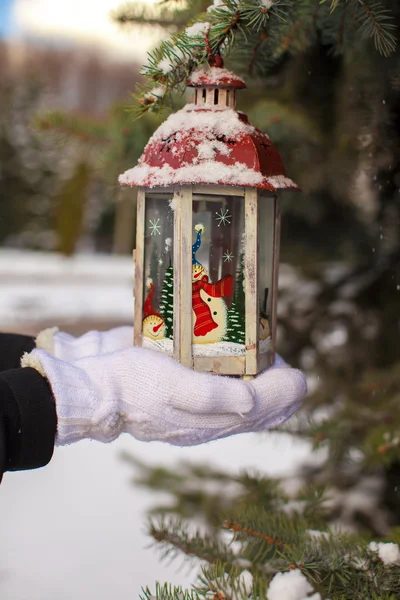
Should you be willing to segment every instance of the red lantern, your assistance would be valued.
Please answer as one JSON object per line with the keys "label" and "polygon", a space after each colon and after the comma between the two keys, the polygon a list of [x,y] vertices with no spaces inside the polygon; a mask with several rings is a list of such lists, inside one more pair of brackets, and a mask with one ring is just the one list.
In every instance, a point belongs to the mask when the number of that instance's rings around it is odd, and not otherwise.
{"label": "red lantern", "polygon": [[[246,87],[242,79],[220,66],[197,69],[189,78],[188,85],[195,90],[194,103],[171,115],[154,133],[137,165],[120,176],[120,184],[138,187],[137,246],[135,253],[135,343],[165,352],[197,370],[234,375],[254,375],[273,362],[275,349],[280,217],[277,192],[283,189],[297,189],[296,184],[287,177],[281,158],[268,136],[250,124],[246,115],[235,110],[237,90]],[[150,297],[154,315],[148,314]]]}

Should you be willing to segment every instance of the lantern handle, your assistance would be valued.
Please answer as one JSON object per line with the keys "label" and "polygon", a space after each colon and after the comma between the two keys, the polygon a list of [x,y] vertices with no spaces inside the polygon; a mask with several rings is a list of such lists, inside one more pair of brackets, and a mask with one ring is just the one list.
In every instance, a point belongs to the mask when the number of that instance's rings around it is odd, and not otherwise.
{"label": "lantern handle", "polygon": [[209,34],[208,29],[204,34],[205,45],[208,56],[208,61],[210,66],[212,67],[223,68],[224,66],[224,62],[222,56],[219,54],[214,54],[212,51],[209,38]]}

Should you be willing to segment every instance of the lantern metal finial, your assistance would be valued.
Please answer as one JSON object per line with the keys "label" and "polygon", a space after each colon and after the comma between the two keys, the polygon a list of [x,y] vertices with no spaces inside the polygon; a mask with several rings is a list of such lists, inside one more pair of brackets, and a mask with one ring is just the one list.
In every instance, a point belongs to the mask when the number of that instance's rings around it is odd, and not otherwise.
{"label": "lantern metal finial", "polygon": [[187,86],[195,88],[195,105],[200,106],[208,106],[229,107],[235,110],[236,104],[236,90],[246,88],[245,82],[233,73],[224,68],[221,60],[221,66],[202,67],[192,72],[187,81]]}

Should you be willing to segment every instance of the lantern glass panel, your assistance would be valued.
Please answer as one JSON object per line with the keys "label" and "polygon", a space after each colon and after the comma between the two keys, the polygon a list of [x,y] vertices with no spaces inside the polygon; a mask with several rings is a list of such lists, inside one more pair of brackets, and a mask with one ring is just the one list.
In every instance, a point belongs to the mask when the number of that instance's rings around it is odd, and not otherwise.
{"label": "lantern glass panel", "polygon": [[143,342],[145,346],[154,347],[154,343],[161,350],[172,353],[173,327],[173,248],[174,214],[170,204],[174,194],[146,193],[145,206],[144,276]]}
{"label": "lantern glass panel", "polygon": [[244,196],[193,194],[192,240],[193,244],[192,260],[193,322],[193,355],[198,356],[222,356],[243,355],[245,351],[245,306],[243,249],[244,235]]}
{"label": "lantern glass panel", "polygon": [[274,283],[273,273],[274,257],[274,240],[275,220],[276,200],[272,195],[264,194],[260,194],[258,205],[259,233],[259,285],[258,289],[259,309],[259,347],[260,353],[268,352],[271,348],[271,328],[274,321],[272,313],[272,301],[275,290],[273,289]]}

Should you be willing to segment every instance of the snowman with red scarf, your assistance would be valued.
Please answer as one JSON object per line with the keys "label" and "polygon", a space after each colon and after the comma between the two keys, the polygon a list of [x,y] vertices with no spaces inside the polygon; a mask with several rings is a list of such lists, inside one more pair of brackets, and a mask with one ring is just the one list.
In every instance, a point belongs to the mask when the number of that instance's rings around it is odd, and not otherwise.
{"label": "snowman with red scarf", "polygon": [[209,277],[204,266],[196,259],[196,253],[201,245],[201,237],[205,227],[201,224],[197,224],[194,229],[197,233],[196,240],[192,247],[192,297],[193,319],[193,343],[198,344],[203,344],[216,343],[222,341],[226,334],[227,322],[227,307],[223,297],[232,296],[233,292],[233,277],[228,275],[214,283],[210,282]]}
{"label": "snowman with red scarf", "polygon": [[153,298],[155,290],[153,282],[150,277],[147,281],[147,286],[149,291],[144,303],[143,335],[148,338],[155,341],[162,340],[165,336],[165,323],[163,318],[159,312],[154,309],[153,304]]}

